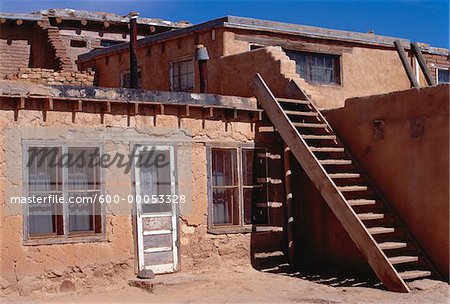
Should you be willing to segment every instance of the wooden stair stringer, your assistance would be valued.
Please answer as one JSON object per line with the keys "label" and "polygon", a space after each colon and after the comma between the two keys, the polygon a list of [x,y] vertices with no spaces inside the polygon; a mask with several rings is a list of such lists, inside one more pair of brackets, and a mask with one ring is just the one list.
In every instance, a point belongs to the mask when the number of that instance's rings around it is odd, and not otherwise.
{"label": "wooden stair stringer", "polygon": [[254,83],[255,93],[259,103],[291,151],[316,187],[346,231],[383,284],[391,291],[404,292],[409,292],[410,290],[378,245],[341,193],[337,190],[336,186],[320,164],[317,158],[310,150],[308,146],[296,128],[294,127],[275,97],[265,83],[261,76],[257,73]]}

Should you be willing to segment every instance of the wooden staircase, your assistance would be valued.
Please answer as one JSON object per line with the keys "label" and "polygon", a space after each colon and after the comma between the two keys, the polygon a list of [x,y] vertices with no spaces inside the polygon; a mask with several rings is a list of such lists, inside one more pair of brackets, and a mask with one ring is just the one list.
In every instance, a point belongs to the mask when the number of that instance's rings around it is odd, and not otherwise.
{"label": "wooden staircase", "polygon": [[329,124],[305,94],[307,100],[276,98],[272,93],[260,75],[257,73],[255,80],[255,93],[259,103],[274,126],[309,177],[315,185],[335,215],[370,265],[375,273],[388,290],[399,292],[410,292],[405,281],[439,275],[424,253],[392,210],[377,188],[373,185],[346,148],[333,131]]}

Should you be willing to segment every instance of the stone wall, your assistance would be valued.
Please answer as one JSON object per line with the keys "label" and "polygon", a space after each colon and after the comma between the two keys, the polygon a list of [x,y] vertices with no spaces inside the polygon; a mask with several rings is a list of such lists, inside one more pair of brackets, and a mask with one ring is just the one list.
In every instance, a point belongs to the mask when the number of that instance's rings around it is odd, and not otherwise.
{"label": "stone wall", "polygon": [[90,70],[86,71],[79,72],[55,71],[51,69],[31,68],[19,68],[19,72],[16,74],[6,76],[6,79],[13,80],[17,80],[24,81],[41,84],[56,85],[62,85],[85,86],[93,86],[95,76],[95,72]]}

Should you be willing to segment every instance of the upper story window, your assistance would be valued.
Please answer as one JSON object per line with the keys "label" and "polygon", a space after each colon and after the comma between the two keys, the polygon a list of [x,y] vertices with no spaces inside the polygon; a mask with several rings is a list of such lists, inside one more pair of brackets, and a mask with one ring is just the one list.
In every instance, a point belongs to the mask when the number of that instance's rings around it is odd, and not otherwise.
{"label": "upper story window", "polygon": [[296,65],[296,71],[302,78],[311,83],[324,84],[341,84],[340,73],[340,56],[336,55],[323,54],[319,53],[301,52],[297,51],[285,50],[290,59],[295,61]]}
{"label": "upper story window", "polygon": [[74,147],[64,146],[28,146],[26,153],[26,188],[27,206],[25,219],[26,227],[25,239],[65,239],[76,236],[97,235],[102,233],[104,217],[101,205],[98,200],[102,190],[102,184],[99,163],[100,147]]}
{"label": "upper story window", "polygon": [[449,83],[449,69],[439,68],[436,69],[437,78],[437,82],[438,84],[443,83]]}
{"label": "upper story window", "polygon": [[83,40],[70,40],[70,46],[76,48],[86,48],[87,46],[87,42]]}
{"label": "upper story window", "polygon": [[[120,87],[125,88],[130,88],[131,86],[131,82],[130,71],[123,71],[122,73],[121,71]],[[142,88],[142,83],[141,70],[139,67],[138,72],[138,87],[139,89]]]}
{"label": "upper story window", "polygon": [[194,70],[194,61],[191,57],[190,59],[171,62],[171,91],[193,91],[195,83]]}
{"label": "upper story window", "polygon": [[212,148],[210,156],[211,161],[210,190],[210,196],[211,200],[209,210],[210,222],[213,229],[236,227],[240,227],[250,224],[268,224],[268,210],[267,171],[266,150],[262,149],[234,148]]}

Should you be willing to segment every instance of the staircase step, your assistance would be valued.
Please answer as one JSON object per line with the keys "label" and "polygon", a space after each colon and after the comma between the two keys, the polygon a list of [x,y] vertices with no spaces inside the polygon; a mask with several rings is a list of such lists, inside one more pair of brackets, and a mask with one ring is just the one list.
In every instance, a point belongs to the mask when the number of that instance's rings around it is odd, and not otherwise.
{"label": "staircase step", "polygon": [[300,104],[309,105],[310,103],[310,101],[306,100],[291,99],[285,98],[277,98],[277,101],[281,103],[287,103]]}
{"label": "staircase step", "polygon": [[407,247],[407,243],[401,242],[384,242],[379,244],[378,244],[381,250],[393,250],[397,249],[406,248]]}
{"label": "staircase step", "polygon": [[344,148],[338,147],[310,147],[310,150],[313,152],[344,152]]}
{"label": "staircase step", "polygon": [[397,264],[409,263],[418,261],[419,259],[419,257],[417,256],[395,256],[397,257],[392,257],[388,258],[389,262],[394,265]]}
{"label": "staircase step", "polygon": [[330,178],[335,179],[347,179],[360,178],[360,174],[358,173],[331,173],[329,174]]}
{"label": "staircase step", "polygon": [[360,199],[356,199],[352,200],[347,200],[348,204],[353,207],[356,206],[361,206],[374,205],[376,204],[376,200]]}
{"label": "staircase step", "polygon": [[368,190],[368,187],[366,186],[338,186],[337,189],[342,192],[353,192],[364,191]]}
{"label": "staircase step", "polygon": [[309,116],[316,117],[320,115],[316,112],[305,112],[290,110],[284,110],[284,112],[288,115],[292,115],[305,116]]}
{"label": "staircase step", "polygon": [[295,127],[306,128],[326,128],[327,126],[327,124],[315,123],[306,123],[292,122],[292,123]]}
{"label": "staircase step", "polygon": [[358,218],[363,221],[368,220],[373,220],[382,219],[386,216],[384,214],[380,213],[360,213],[362,214],[358,214]]}
{"label": "staircase step", "polygon": [[421,278],[432,276],[430,271],[412,270],[414,271],[410,271],[400,272],[399,274],[402,279],[407,280]]}
{"label": "staircase step", "polygon": [[389,227],[372,227],[367,229],[370,234],[373,235],[382,234],[386,234],[395,232],[395,228]]}
{"label": "staircase step", "polygon": [[308,140],[335,140],[337,139],[336,135],[315,135],[303,134],[305,135],[301,135],[303,139]]}
{"label": "staircase step", "polygon": [[351,160],[339,159],[327,159],[325,160],[319,160],[319,163],[322,165],[348,165],[352,164],[352,162]]}

